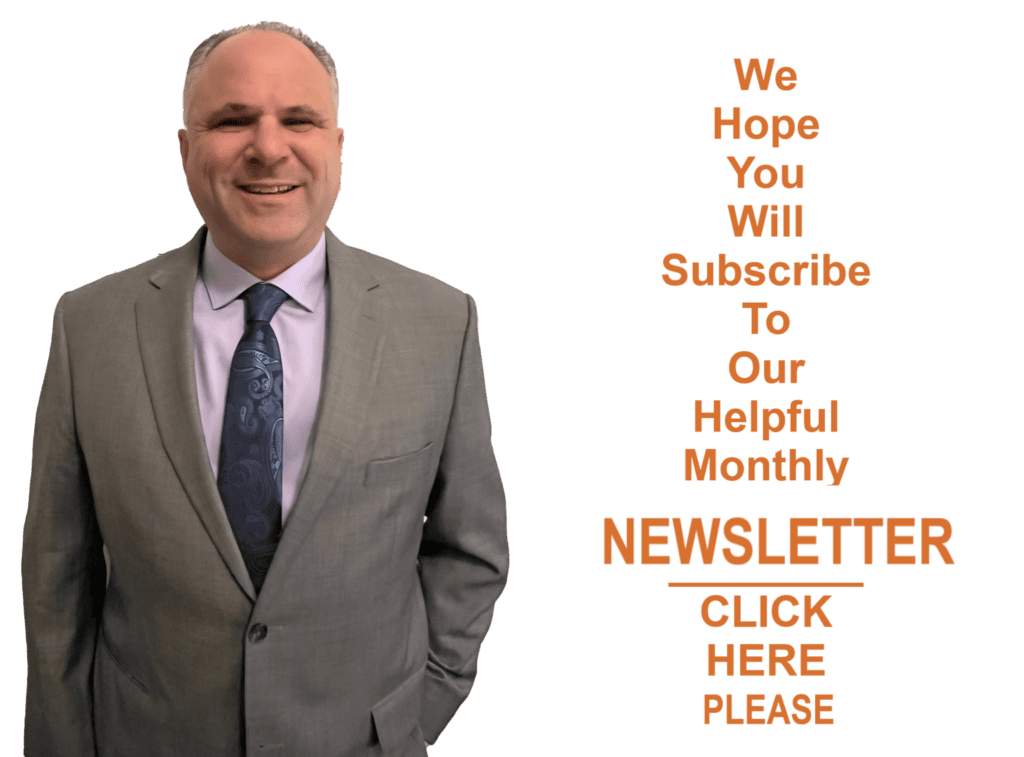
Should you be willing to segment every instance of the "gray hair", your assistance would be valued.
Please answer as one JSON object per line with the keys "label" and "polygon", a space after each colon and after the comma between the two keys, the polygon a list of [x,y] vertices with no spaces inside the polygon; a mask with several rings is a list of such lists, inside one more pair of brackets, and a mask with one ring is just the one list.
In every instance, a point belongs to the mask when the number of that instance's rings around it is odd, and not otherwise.
{"label": "gray hair", "polygon": [[331,93],[336,113],[339,105],[339,87],[335,63],[326,49],[299,29],[280,22],[265,21],[255,24],[242,26],[219,32],[207,38],[194,50],[189,60],[183,91],[183,122],[187,128],[187,115],[191,97],[199,67],[209,56],[215,47],[227,39],[243,32],[254,30],[269,31],[285,34],[303,43],[318,59],[330,76]]}

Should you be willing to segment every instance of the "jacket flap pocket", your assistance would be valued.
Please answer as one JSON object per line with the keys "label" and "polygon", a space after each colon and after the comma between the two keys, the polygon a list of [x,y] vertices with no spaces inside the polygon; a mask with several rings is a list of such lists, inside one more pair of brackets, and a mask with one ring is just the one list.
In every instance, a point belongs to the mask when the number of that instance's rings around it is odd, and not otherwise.
{"label": "jacket flap pocket", "polygon": [[425,446],[415,452],[391,458],[370,461],[366,466],[364,483],[367,487],[379,484],[384,484],[407,479],[414,479],[427,473],[432,460],[432,442],[428,442]]}
{"label": "jacket flap pocket", "polygon": [[374,724],[382,750],[385,755],[395,753],[418,725],[420,716],[425,668],[421,668],[373,707],[371,711]]}

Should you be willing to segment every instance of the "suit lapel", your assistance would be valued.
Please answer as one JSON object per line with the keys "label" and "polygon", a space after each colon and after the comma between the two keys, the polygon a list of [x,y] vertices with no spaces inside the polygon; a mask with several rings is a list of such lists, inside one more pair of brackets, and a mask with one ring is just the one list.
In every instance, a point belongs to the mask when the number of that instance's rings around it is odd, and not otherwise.
{"label": "suit lapel", "polygon": [[188,244],[163,256],[165,264],[151,275],[149,284],[136,303],[137,328],[145,376],[161,440],[188,497],[225,563],[242,589],[255,602],[256,594],[227,518],[210,465],[198,405],[193,347],[193,302],[200,252],[205,235],[205,226]]}
{"label": "suit lapel", "polygon": [[362,484],[362,470],[356,450],[362,434],[375,385],[385,340],[385,300],[378,289],[378,283],[352,250],[337,239],[328,228],[326,235],[329,305],[324,373],[309,465],[289,517],[261,594],[266,597],[276,585],[336,486],[345,473]]}

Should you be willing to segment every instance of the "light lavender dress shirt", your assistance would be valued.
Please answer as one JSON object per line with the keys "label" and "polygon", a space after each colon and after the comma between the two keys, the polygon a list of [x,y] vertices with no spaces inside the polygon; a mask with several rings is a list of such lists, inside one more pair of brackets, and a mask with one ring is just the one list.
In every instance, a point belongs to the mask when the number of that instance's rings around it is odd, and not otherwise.
{"label": "light lavender dress shirt", "polygon": [[[269,281],[290,295],[270,321],[280,347],[284,378],[283,389],[284,447],[282,491],[282,523],[286,522],[308,464],[310,443],[321,390],[328,305],[325,234],[314,249],[284,272]],[[238,298],[246,289],[261,280],[228,259],[219,251],[207,233],[200,272],[195,285],[193,315],[196,383],[202,424],[213,473],[217,475],[227,393],[229,368],[245,324],[245,302]]]}

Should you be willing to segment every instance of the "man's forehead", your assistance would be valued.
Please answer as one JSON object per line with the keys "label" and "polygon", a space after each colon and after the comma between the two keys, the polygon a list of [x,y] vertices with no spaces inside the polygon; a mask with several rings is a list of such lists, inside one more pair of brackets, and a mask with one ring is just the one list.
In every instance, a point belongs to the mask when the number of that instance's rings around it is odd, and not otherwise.
{"label": "man's forehead", "polygon": [[199,90],[222,90],[256,84],[284,86],[318,93],[330,100],[330,75],[313,53],[301,42],[285,34],[260,30],[250,30],[229,38],[214,48],[202,66],[197,83]]}
{"label": "man's forehead", "polygon": [[220,58],[231,59],[248,56],[289,55],[297,60],[302,60],[312,66],[319,66],[320,64],[313,52],[302,42],[284,33],[266,30],[249,30],[229,37],[215,47],[206,58],[208,63]]}

